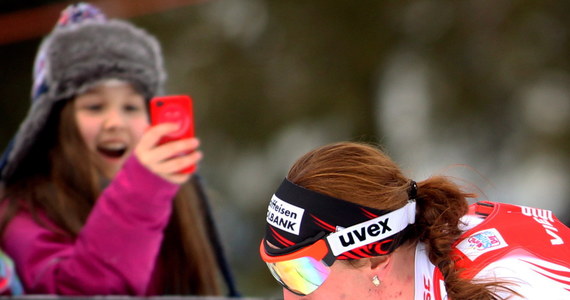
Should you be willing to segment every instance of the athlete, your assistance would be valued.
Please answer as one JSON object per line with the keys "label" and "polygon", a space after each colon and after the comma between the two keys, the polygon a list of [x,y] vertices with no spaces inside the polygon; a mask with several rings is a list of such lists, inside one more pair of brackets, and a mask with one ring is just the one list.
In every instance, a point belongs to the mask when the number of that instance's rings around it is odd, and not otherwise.
{"label": "athlete", "polygon": [[465,192],[447,177],[434,176],[417,183],[404,176],[400,168],[385,154],[375,147],[363,144],[346,142],[320,147],[302,156],[294,165],[270,201],[267,214],[267,232],[260,246],[261,257],[267,264],[272,274],[283,287],[284,299],[425,299],[570,299],[570,230],[548,210],[484,201],[469,205],[468,200],[478,195]]}

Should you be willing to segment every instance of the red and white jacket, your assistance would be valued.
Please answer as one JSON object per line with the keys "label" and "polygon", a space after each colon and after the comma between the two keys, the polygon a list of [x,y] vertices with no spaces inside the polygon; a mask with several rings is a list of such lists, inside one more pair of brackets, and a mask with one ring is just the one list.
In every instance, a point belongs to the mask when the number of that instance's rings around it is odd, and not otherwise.
{"label": "red and white jacket", "polygon": [[[513,284],[508,286],[523,296],[522,298],[506,293],[498,293],[503,299],[533,299],[566,300],[570,299],[570,229],[562,223],[548,210],[484,201],[471,205],[469,212],[462,220],[466,223],[465,232],[454,246],[453,256],[457,257],[456,266],[465,270],[462,276],[466,278],[494,281],[505,281]],[[415,269],[416,273],[415,284],[415,300],[440,300],[447,299],[442,274],[428,259],[425,246],[419,243],[416,249]]]}

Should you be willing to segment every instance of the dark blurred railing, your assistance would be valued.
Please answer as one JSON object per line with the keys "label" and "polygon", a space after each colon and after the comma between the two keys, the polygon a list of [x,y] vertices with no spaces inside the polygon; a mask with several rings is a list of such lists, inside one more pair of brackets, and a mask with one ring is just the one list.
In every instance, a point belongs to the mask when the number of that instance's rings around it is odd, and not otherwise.
{"label": "dark blurred railing", "polygon": [[31,300],[41,299],[54,300],[123,300],[239,300],[282,300],[282,298],[270,298],[248,297],[235,298],[223,297],[209,297],[187,296],[162,296],[144,297],[122,296],[66,296],[44,295],[27,295],[25,296],[19,296],[9,297],[5,296],[0,298],[1,299],[8,299]]}

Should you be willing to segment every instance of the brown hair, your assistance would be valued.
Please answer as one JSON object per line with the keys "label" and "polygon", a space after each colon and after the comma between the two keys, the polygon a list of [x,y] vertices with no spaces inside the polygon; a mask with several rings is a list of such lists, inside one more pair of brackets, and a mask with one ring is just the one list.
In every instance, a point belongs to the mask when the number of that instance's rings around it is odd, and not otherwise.
{"label": "brown hair", "polygon": [[[411,180],[404,176],[399,167],[385,154],[376,147],[359,143],[345,142],[321,147],[309,152],[296,161],[289,172],[288,179],[296,184],[315,191],[358,204],[382,210],[393,210],[402,207],[407,203]],[[457,270],[451,257],[452,245],[462,233],[458,226],[461,218],[468,210],[467,198],[473,198],[477,195],[463,192],[452,180],[442,176],[435,176],[417,183],[417,210],[416,223],[411,227],[407,238],[410,243],[419,241],[426,244],[430,261],[442,271],[449,299],[499,299],[495,292],[499,290],[513,291],[505,286],[506,282],[477,282],[464,279],[460,277],[461,270]]]}
{"label": "brown hair", "polygon": [[[66,235],[77,236],[84,224],[97,198],[102,190],[99,173],[91,162],[91,157],[85,157],[84,153],[89,153],[80,136],[74,117],[73,101],[67,101],[54,108],[55,112],[47,124],[60,124],[51,128],[47,126],[29,155],[25,158],[15,174],[5,185],[4,200],[9,202],[0,224],[0,233],[4,230],[11,218],[21,209],[28,209],[35,220],[43,226],[49,226],[39,218],[39,212],[44,213],[58,228],[49,228]],[[161,275],[162,294],[180,294],[219,295],[220,291],[217,273],[218,266],[214,257],[214,251],[209,239],[204,217],[204,207],[197,190],[199,183],[193,179],[188,183],[183,185],[174,200],[174,209],[166,229],[160,252],[161,269],[168,270]]]}

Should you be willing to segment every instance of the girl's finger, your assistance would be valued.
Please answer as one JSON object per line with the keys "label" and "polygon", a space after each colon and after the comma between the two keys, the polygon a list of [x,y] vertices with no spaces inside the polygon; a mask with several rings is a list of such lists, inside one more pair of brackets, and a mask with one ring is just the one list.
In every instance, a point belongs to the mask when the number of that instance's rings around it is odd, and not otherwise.
{"label": "girl's finger", "polygon": [[159,124],[151,127],[145,132],[138,143],[137,148],[146,149],[150,149],[156,146],[162,137],[176,130],[179,125],[175,123],[162,123],[164,124]]}
{"label": "girl's finger", "polygon": [[156,172],[162,174],[166,175],[171,174],[175,174],[186,168],[196,164],[202,159],[203,155],[201,151],[194,151],[192,153],[180,156],[174,157],[165,161],[161,162],[160,164],[156,166]]}
{"label": "girl's finger", "polygon": [[189,153],[196,150],[199,146],[199,140],[196,138],[191,138],[182,140],[170,142],[159,146],[152,150],[153,160],[159,162],[167,160],[175,156],[180,156],[180,154]]}
{"label": "girl's finger", "polygon": [[179,173],[176,173],[163,177],[167,180],[173,183],[178,184],[182,184],[188,180],[192,175],[193,174],[185,174]]}

